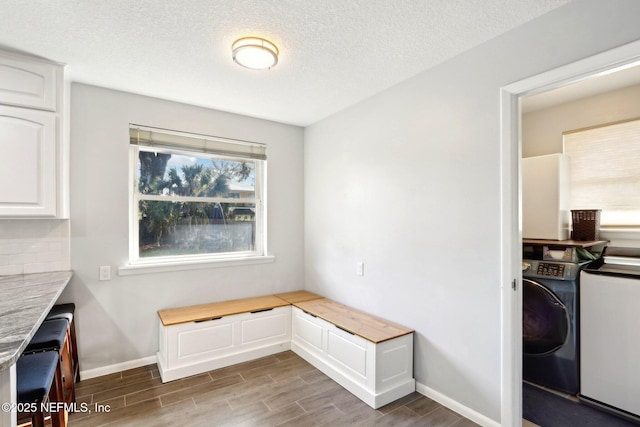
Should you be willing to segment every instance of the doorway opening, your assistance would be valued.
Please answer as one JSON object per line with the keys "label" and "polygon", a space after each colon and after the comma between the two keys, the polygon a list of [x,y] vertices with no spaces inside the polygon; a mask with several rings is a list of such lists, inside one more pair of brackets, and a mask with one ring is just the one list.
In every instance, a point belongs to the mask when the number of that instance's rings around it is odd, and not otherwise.
{"label": "doorway opening", "polygon": [[501,89],[501,165],[502,203],[501,211],[502,221],[502,317],[502,374],[501,425],[519,425],[522,420],[522,259],[521,167],[522,149],[521,133],[522,129],[522,101],[526,98],[542,94],[552,95],[554,91],[562,89],[564,91],[579,84],[587,84],[601,77],[636,67],[640,67],[640,40],[509,85]]}

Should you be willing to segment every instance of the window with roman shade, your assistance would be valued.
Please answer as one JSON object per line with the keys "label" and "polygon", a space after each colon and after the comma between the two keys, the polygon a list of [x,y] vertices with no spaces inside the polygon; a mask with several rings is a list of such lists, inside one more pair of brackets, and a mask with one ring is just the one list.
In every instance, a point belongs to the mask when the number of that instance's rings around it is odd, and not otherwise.
{"label": "window with roman shade", "polygon": [[184,261],[237,259],[265,255],[266,248],[265,223],[265,194],[266,145],[257,143],[131,124],[129,131],[131,160],[130,259],[131,264],[158,264]]}
{"label": "window with roman shade", "polygon": [[601,209],[601,225],[612,227],[640,227],[640,119],[638,119],[567,132],[563,135],[564,143],[564,153],[570,157],[571,173],[571,209]]}

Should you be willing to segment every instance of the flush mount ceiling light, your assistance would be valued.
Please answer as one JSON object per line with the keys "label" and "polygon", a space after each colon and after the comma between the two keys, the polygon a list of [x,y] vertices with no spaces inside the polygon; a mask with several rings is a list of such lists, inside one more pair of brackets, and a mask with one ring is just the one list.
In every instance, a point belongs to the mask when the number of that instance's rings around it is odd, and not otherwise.
{"label": "flush mount ceiling light", "polygon": [[279,51],[275,45],[267,40],[256,37],[247,37],[236,40],[232,45],[233,59],[237,64],[250,69],[258,70],[269,69],[277,64]]}

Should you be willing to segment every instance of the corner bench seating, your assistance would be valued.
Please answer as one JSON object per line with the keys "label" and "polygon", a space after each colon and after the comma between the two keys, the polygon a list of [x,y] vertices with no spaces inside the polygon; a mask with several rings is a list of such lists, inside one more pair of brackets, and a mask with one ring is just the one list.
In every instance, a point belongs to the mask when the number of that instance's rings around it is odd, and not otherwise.
{"label": "corner bench seating", "polygon": [[316,367],[373,408],[380,407],[414,391],[413,366],[413,330],[346,306],[306,291],[295,291],[288,293],[163,310],[159,311],[159,339],[158,366],[163,382],[169,381],[258,358],[290,349]]}

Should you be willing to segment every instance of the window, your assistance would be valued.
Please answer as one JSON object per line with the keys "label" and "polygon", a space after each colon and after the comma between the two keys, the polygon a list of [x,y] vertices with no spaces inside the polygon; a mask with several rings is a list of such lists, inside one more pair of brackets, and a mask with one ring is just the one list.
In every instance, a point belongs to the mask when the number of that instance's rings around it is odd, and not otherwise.
{"label": "window", "polygon": [[571,171],[571,209],[601,209],[601,225],[606,226],[640,226],[640,119],[564,133],[564,152],[570,157]]}
{"label": "window", "polygon": [[158,264],[236,259],[265,255],[264,175],[266,167],[266,147],[260,144],[147,127],[130,125],[130,140],[132,188],[130,206],[130,264]]}

